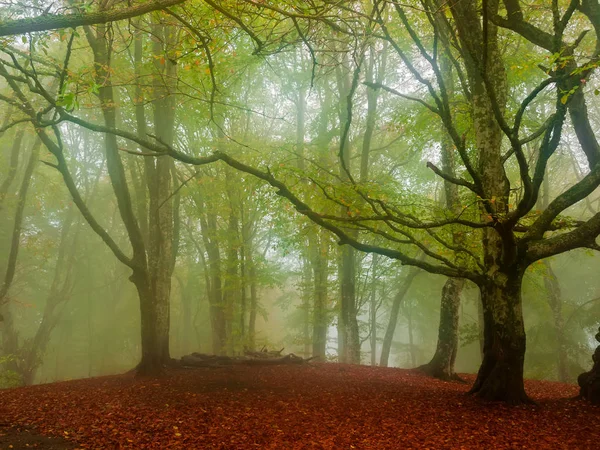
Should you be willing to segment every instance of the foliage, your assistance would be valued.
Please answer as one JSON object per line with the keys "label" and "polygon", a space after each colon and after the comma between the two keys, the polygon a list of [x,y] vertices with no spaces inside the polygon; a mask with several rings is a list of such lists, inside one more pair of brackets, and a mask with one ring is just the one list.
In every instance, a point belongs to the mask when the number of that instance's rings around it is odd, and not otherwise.
{"label": "foliage", "polygon": [[19,374],[16,372],[7,368],[6,365],[16,359],[15,355],[5,355],[0,357],[0,389],[4,389],[19,386],[22,384],[22,380]]}

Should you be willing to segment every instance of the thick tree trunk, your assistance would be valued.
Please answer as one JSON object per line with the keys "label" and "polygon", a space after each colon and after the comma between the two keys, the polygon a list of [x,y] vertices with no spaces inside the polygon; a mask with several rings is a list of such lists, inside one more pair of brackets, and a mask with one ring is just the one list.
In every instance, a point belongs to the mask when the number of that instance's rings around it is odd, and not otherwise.
{"label": "thick tree trunk", "polygon": [[[130,279],[137,288],[140,303],[142,356],[137,373],[144,375],[154,375],[160,373],[164,365],[169,362],[169,319],[170,276],[172,268],[172,217],[170,203],[167,199],[170,194],[170,161],[160,157],[156,163],[156,168],[152,167],[147,179],[150,201],[149,213],[150,217],[148,243],[144,238],[138,220],[135,216],[123,163],[121,159],[118,143],[115,135],[108,133],[104,135],[107,160],[107,168],[121,217],[125,226],[133,252],[131,259],[126,262],[133,272]],[[99,97],[106,126],[116,129],[117,115],[115,92],[111,83],[111,48],[105,26],[99,25],[94,35],[89,28],[85,30],[94,53],[97,84],[102,86],[99,90]],[[172,122],[174,114],[171,101],[161,89],[155,76],[155,122],[156,134],[167,143],[172,142]],[[154,41],[154,54],[162,48],[160,42]],[[155,24],[153,29],[157,34],[161,33],[160,26]],[[163,70],[157,66],[157,70]]]}
{"label": "thick tree trunk", "polygon": [[[592,356],[593,366],[591,371],[580,374],[577,381],[580,387],[580,397],[588,400],[593,404],[600,406],[600,346],[598,346]],[[594,339],[600,344],[600,327]]]}
{"label": "thick tree trunk", "polygon": [[438,340],[435,354],[430,362],[420,367],[419,369],[431,376],[444,380],[461,380],[454,371],[454,367],[458,346],[458,335],[459,315],[460,297],[464,284],[464,280],[460,279],[451,278],[446,281],[442,290],[440,314],[440,321],[438,335]]}
{"label": "thick tree trunk", "polygon": [[382,345],[382,349],[380,359],[380,366],[384,367],[388,367],[389,358],[394,335],[399,315],[400,307],[414,279],[419,274],[419,269],[413,266],[408,269],[408,273],[402,284],[397,292],[392,305],[388,324]]}
{"label": "thick tree trunk", "polygon": [[145,272],[135,273],[130,277],[136,287],[140,301],[141,325],[141,335],[142,351],[141,360],[137,368],[138,375],[154,375],[160,373],[163,369],[164,364],[170,356],[165,353],[165,348],[161,334],[163,327],[158,326],[160,310],[156,299],[150,287],[149,281]]}
{"label": "thick tree trunk", "polygon": [[489,283],[481,287],[485,326],[484,357],[475,382],[470,392],[477,395],[486,400],[497,401],[503,401],[514,404],[531,402],[524,391],[523,370],[526,346],[526,340],[522,312],[521,288],[523,275],[522,271],[515,270],[508,273],[498,273],[495,279],[496,283]]}

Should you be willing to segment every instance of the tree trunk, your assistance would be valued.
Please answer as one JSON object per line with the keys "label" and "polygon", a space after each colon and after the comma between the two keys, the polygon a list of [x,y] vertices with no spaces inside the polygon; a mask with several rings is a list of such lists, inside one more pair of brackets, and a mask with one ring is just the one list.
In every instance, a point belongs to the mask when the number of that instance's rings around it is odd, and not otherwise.
{"label": "tree trunk", "polygon": [[[306,237],[306,247],[301,248],[302,256],[302,290],[303,329],[302,333],[303,351],[305,359],[311,355],[310,315],[311,310],[310,306],[312,293],[314,285],[312,278],[310,257],[311,251],[311,239]],[[305,159],[304,150],[305,128],[306,94],[306,87],[302,84],[298,89],[296,108],[296,145],[297,167],[301,172],[305,172]],[[308,193],[309,188],[308,183],[304,181],[304,186]],[[310,222],[305,225],[310,228]],[[309,229],[309,234],[313,231]]]}
{"label": "tree trunk", "polygon": [[221,258],[219,245],[217,241],[217,226],[216,217],[212,209],[208,210],[208,203],[206,214],[204,214],[202,200],[196,204],[201,210],[201,215],[200,219],[202,234],[208,258],[210,288],[208,293],[210,308],[210,314],[212,338],[212,345],[213,353],[217,355],[222,355],[225,351],[227,338],[226,337],[225,314],[223,300],[221,273]]}
{"label": "tree trunk", "polygon": [[314,234],[315,243],[311,246],[313,249],[312,262],[314,275],[313,278],[314,282],[315,300],[313,311],[313,334],[312,338],[313,350],[313,356],[325,361],[326,357],[327,330],[329,325],[328,302],[328,259],[329,247],[325,230],[319,230]]}
{"label": "tree trunk", "polygon": [[372,258],[372,279],[370,289],[370,333],[371,366],[376,366],[377,340],[377,297],[376,293],[377,287],[377,267],[378,255],[373,253]]}
{"label": "tree trunk", "polygon": [[454,373],[454,367],[458,346],[458,334],[459,316],[460,296],[464,284],[464,280],[460,279],[451,278],[446,281],[442,290],[440,314],[440,320],[437,345],[435,354],[430,362],[418,368],[430,376],[444,380],[457,380],[461,379]]}
{"label": "tree trunk", "polygon": [[338,334],[339,356],[340,362],[355,364],[360,364],[360,337],[358,331],[358,327],[356,305],[356,256],[355,251],[350,245],[343,245],[341,248],[340,279],[341,303],[340,308]]}
{"label": "tree trunk", "polygon": [[190,293],[190,275],[188,271],[187,281],[185,285],[183,281],[179,276],[176,276],[180,290],[180,294],[182,307],[181,315],[182,319],[182,341],[181,350],[184,355],[192,352],[193,350],[190,344],[192,336],[193,327],[192,320],[193,316],[192,309],[192,296]]}
{"label": "tree trunk", "polygon": [[227,233],[227,253],[225,277],[223,289],[223,301],[225,312],[227,343],[227,351],[231,356],[236,351],[239,335],[234,327],[237,298],[240,291],[239,274],[238,266],[239,262],[238,249],[240,246],[239,231],[238,204],[236,193],[234,191],[232,175],[227,167],[226,178],[227,193],[229,200],[229,221]]}
{"label": "tree trunk", "polygon": [[484,349],[484,333],[485,325],[484,318],[482,301],[481,296],[481,291],[482,290],[478,289],[477,300],[478,323],[479,331],[478,335],[479,341],[479,346],[481,361],[483,361]]}
{"label": "tree trunk", "polygon": [[[33,177],[33,172],[38,161],[41,144],[40,140],[36,139],[31,151],[19,190],[17,194],[17,203],[15,212],[9,253],[5,271],[0,288],[0,312],[2,319],[0,322],[2,330],[2,348],[5,355],[11,355],[15,357],[7,362],[6,366],[8,370],[19,373],[20,365],[16,358],[19,352],[19,345],[18,332],[15,330],[11,307],[8,296],[15,275],[20,245],[23,220],[27,198],[27,194]],[[6,185],[7,192],[12,181],[10,179],[11,183]],[[4,198],[0,197],[0,207]]]}
{"label": "tree trunk", "polygon": [[310,259],[305,256],[302,259],[302,300],[303,322],[303,333],[302,331],[303,351],[304,357],[307,358],[311,356],[311,350],[310,319],[311,308],[310,306],[312,290],[311,283],[314,288],[313,277],[311,272]]}
{"label": "tree trunk", "polygon": [[562,298],[560,286],[557,278],[552,268],[550,261],[546,261],[545,265],[547,269],[547,273],[544,277],[544,283],[546,288],[548,303],[552,311],[554,324],[554,333],[556,337],[557,375],[557,380],[564,383],[568,382],[568,361],[564,331],[564,320],[562,312]]}
{"label": "tree trunk", "polygon": [[526,340],[522,312],[522,305],[521,292],[523,271],[515,270],[507,273],[497,273],[496,283],[489,283],[481,287],[485,326],[484,337],[484,357],[475,382],[470,392],[479,396],[484,399],[494,401],[503,401],[514,404],[531,402],[524,391],[523,370],[526,346]]}
{"label": "tree trunk", "polygon": [[382,345],[382,349],[380,359],[380,367],[388,367],[389,357],[395,331],[399,315],[400,307],[414,279],[419,274],[419,269],[412,265],[408,270],[408,274],[407,275],[395,296],[390,313],[390,317]]}
{"label": "tree trunk", "polygon": [[[459,313],[461,294],[464,284],[464,280],[454,279],[448,279],[445,284],[442,291],[440,313],[440,319],[437,344],[435,354],[430,362],[420,367],[422,371],[433,377],[445,380],[458,380],[459,378],[454,371],[454,365],[458,349]],[[456,176],[454,149],[451,139],[443,128],[441,141],[442,163],[442,170],[452,176]],[[460,200],[457,185],[448,181],[444,181],[445,207],[459,216],[461,212]],[[451,99],[454,90],[453,81],[452,64],[446,54],[440,55],[440,69],[446,86],[447,94]],[[459,247],[465,244],[463,235],[456,227],[452,235],[453,245]],[[460,252],[457,256],[458,261],[462,260]]]}
{"label": "tree trunk", "polygon": [[[360,339],[358,328],[356,301],[356,250],[349,245],[342,245],[340,249],[341,253],[339,269],[340,293],[340,304],[338,320],[338,358],[341,363],[360,364]],[[348,112],[349,95],[351,95],[351,81],[349,77],[349,63],[344,52],[340,64],[336,65],[336,75],[339,98],[339,108],[338,112],[340,135],[340,146],[344,147],[339,163],[340,178],[346,182],[350,180],[349,173],[351,169],[351,152],[349,134],[344,132],[346,126],[349,119]],[[347,208],[342,205],[341,210],[342,217],[346,214]],[[356,231],[350,230],[350,235],[356,235]]]}
{"label": "tree trunk", "polygon": [[19,157],[21,150],[21,145],[25,131],[24,129],[18,129],[14,137],[10,155],[10,160],[8,170],[6,177],[0,186],[0,212],[3,208],[3,204],[10,187],[16,176],[19,162]]}
{"label": "tree trunk", "polygon": [[[114,134],[106,133],[104,137],[107,160],[107,167],[112,186],[117,202],[119,212],[125,226],[134,255],[126,263],[132,270],[131,280],[136,287],[140,301],[142,354],[137,373],[144,375],[154,375],[161,372],[164,364],[169,360],[168,336],[169,326],[168,296],[170,295],[170,273],[167,282],[165,268],[170,268],[171,264],[169,225],[167,224],[169,207],[159,212],[160,200],[169,194],[168,184],[170,180],[168,169],[165,176],[158,174],[148,180],[150,196],[150,215],[156,214],[150,222],[155,231],[149,230],[149,243],[145,242],[138,220],[135,216],[123,163],[121,159],[117,138]],[[98,25],[94,34],[89,28],[85,28],[89,43],[94,53],[96,83],[100,85],[99,94],[104,120],[107,127],[116,128],[117,116],[115,93],[111,83],[111,44],[107,38],[108,34],[105,25]],[[172,111],[163,110],[155,104],[155,119],[158,133],[164,133],[173,128],[159,118],[160,114],[172,115]],[[164,158],[159,158],[158,164],[169,164]],[[169,139],[173,138],[163,134],[162,138]],[[168,235],[168,242],[162,241]],[[161,264],[166,260],[167,264]]]}
{"label": "tree trunk", "polygon": [[56,264],[54,270],[53,280],[48,293],[41,321],[33,339],[25,346],[22,364],[20,370],[25,385],[33,384],[37,370],[41,364],[53,331],[60,318],[64,308],[56,312],[57,306],[69,300],[74,286],[73,273],[75,266],[75,259],[79,243],[79,223],[76,227],[70,248],[67,241],[71,236],[72,225],[75,220],[74,213],[74,206],[70,205],[62,225],[61,234]]}
{"label": "tree trunk", "polygon": [[17,194],[17,203],[14,218],[14,223],[12,232],[10,249],[4,277],[0,286],[0,305],[6,302],[6,299],[14,278],[20,245],[21,232],[23,219],[27,197],[27,193],[31,183],[33,172],[38,161],[41,144],[40,140],[36,139],[31,151],[19,190]]}
{"label": "tree trunk", "polygon": [[138,375],[154,375],[161,372],[168,355],[164,353],[165,349],[161,335],[162,327],[157,326],[160,312],[157,301],[154,294],[150,288],[150,284],[145,271],[135,272],[131,277],[131,279],[136,287],[140,301],[141,323],[141,331],[142,353],[141,360],[137,368]]}
{"label": "tree trunk", "polygon": [[[161,354],[164,364],[170,361],[169,337],[170,327],[170,309],[171,279],[174,266],[173,246],[174,238],[174,223],[172,187],[172,172],[173,160],[167,157],[155,159],[155,174],[149,186],[150,202],[148,260],[148,267],[150,274],[151,289],[156,305],[156,329],[158,344],[162,347]],[[155,134],[159,140],[167,145],[172,145],[174,141],[175,119],[175,100],[173,93],[178,68],[170,56],[175,39],[175,27],[164,24],[161,19],[155,18],[152,27],[152,44],[154,68],[153,81],[153,113]]]}
{"label": "tree trunk", "polygon": [[412,302],[407,303],[409,304],[405,304],[405,308],[407,320],[408,329],[409,347],[409,352],[411,360],[411,367],[416,367],[417,361],[414,342],[414,338],[412,316]]}
{"label": "tree trunk", "polygon": [[248,263],[249,267],[250,289],[250,306],[248,330],[248,341],[250,350],[255,350],[256,342],[256,323],[258,304],[257,282],[256,265],[251,252],[249,252],[249,258]]}

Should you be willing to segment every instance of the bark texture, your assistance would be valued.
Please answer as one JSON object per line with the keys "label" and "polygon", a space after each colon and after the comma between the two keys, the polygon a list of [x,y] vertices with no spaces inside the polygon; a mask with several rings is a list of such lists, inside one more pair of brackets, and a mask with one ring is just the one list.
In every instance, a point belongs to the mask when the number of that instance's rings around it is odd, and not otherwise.
{"label": "bark texture", "polygon": [[[578,378],[578,383],[580,387],[580,396],[588,400],[594,404],[600,405],[600,344],[596,349],[592,357],[593,362],[593,366],[591,370],[582,374]],[[595,337],[596,341],[600,343],[600,327]]]}
{"label": "bark texture", "polygon": [[404,279],[395,296],[393,301],[388,323],[382,345],[382,349],[380,359],[380,366],[384,367],[388,367],[390,353],[394,335],[397,324],[400,308],[409,289],[414,279],[419,274],[419,269],[413,266],[408,269],[407,275]]}

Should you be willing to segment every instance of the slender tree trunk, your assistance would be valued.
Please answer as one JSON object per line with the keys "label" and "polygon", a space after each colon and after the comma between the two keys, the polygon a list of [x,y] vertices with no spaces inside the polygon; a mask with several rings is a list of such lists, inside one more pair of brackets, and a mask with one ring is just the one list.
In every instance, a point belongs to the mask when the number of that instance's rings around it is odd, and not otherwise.
{"label": "slender tree trunk", "polygon": [[479,346],[481,361],[483,361],[484,349],[484,339],[485,341],[484,334],[485,324],[483,310],[481,291],[482,290],[478,289],[477,300],[476,299],[477,306],[478,318],[479,334],[478,332],[479,342]]}
{"label": "slender tree trunk", "polygon": [[545,264],[547,271],[546,276],[544,276],[544,283],[546,288],[548,303],[553,313],[554,331],[556,338],[557,352],[556,350],[557,360],[557,377],[558,381],[565,383],[569,381],[568,368],[568,359],[564,331],[564,320],[562,312],[562,298],[560,286],[557,278],[552,268],[550,261],[546,261]]}
{"label": "slender tree trunk", "polygon": [[[562,312],[562,306],[563,300],[559,282],[552,268],[551,261],[545,261],[546,273],[543,277],[547,295],[547,299],[553,315],[554,329],[554,333],[556,337],[557,353],[557,379],[564,383],[568,382],[568,359],[564,331],[564,320]],[[549,177],[545,176],[541,188],[542,188],[538,199],[538,209],[545,210],[548,206],[550,198],[550,188],[548,178]]]}
{"label": "slender tree trunk", "polygon": [[208,203],[204,212],[204,206],[202,201],[195,202],[200,210],[200,220],[203,239],[207,254],[209,272],[210,288],[208,293],[212,338],[212,349],[213,353],[219,355],[224,354],[227,340],[226,331],[225,311],[223,301],[222,283],[221,274],[221,257],[219,245],[217,239],[217,220],[214,212]]}
{"label": "slender tree trunk", "polygon": [[[454,370],[454,365],[458,348],[459,311],[461,294],[464,284],[464,280],[454,279],[448,279],[442,290],[440,312],[440,318],[436,351],[431,361],[419,368],[428,375],[445,380],[455,380],[459,379]],[[442,129],[442,171],[456,177],[454,150],[451,139],[446,132]],[[444,187],[446,208],[459,216],[461,210],[458,189],[458,185],[444,180]],[[447,94],[450,98],[453,93],[453,84],[452,63],[443,52],[440,56],[440,67],[446,88]],[[461,231],[455,230],[452,237],[454,246],[465,246]],[[461,260],[460,254],[456,259]]]}
{"label": "slender tree trunk", "polygon": [[[79,242],[79,223],[74,233],[71,233],[72,225],[75,219],[73,205],[68,210],[62,225],[57,261],[54,270],[53,280],[47,296],[42,318],[33,339],[24,349],[23,361],[20,370],[24,384],[29,385],[33,384],[36,373],[43,360],[52,333],[62,314],[63,309],[56,311],[59,305],[69,300],[74,285],[73,272],[75,265],[75,257]],[[69,249],[68,238],[73,238]]]}
{"label": "slender tree trunk", "polygon": [[416,367],[417,361],[414,342],[413,324],[412,317],[413,311],[412,302],[408,302],[405,306],[407,321],[408,328],[409,348],[409,352],[411,360],[411,367]]}
{"label": "slender tree trunk", "polygon": [[311,270],[310,259],[305,255],[302,260],[302,298],[303,326],[302,339],[304,348],[303,352],[305,358],[311,356],[311,344],[310,325],[311,321],[310,317],[311,309],[311,294],[313,293],[314,289],[311,289],[311,285],[314,288],[313,278]]}
{"label": "slender tree trunk", "polygon": [[[340,303],[338,321],[338,358],[341,363],[360,364],[360,338],[358,328],[356,301],[356,253],[354,248],[349,245],[342,245],[339,250],[341,251],[338,277],[340,284]],[[340,176],[342,180],[349,180],[348,173],[351,169],[351,152],[349,135],[344,136],[343,130],[349,118],[347,110],[351,86],[348,71],[343,69],[347,65],[347,58],[343,57],[341,63],[336,68],[337,85],[340,98],[339,111],[340,141],[343,146],[344,150],[340,160]],[[342,217],[347,212],[344,206],[341,210]]]}
{"label": "slender tree trunk", "polygon": [[[301,249],[302,255],[302,297],[303,327],[302,338],[304,350],[304,356],[309,357],[311,353],[310,318],[311,293],[314,295],[314,289],[311,289],[312,279],[310,255],[311,253],[311,237],[306,237],[306,247]],[[303,84],[298,90],[296,106],[296,146],[297,166],[300,171],[305,171],[305,159],[304,150],[305,128],[306,92],[306,88]],[[308,194],[308,183],[304,182],[304,186]],[[308,223],[305,226],[310,227],[315,225]],[[313,232],[309,229],[309,233]]]}
{"label": "slender tree trunk", "polygon": [[236,305],[240,291],[239,274],[239,259],[238,250],[240,246],[239,227],[239,208],[237,194],[234,190],[234,185],[233,174],[227,169],[226,179],[227,191],[229,202],[229,221],[227,233],[227,243],[225,281],[223,288],[223,302],[225,310],[225,314],[227,335],[227,348],[228,354],[234,354],[237,348],[238,338],[237,331],[234,327],[235,319]]}
{"label": "slender tree trunk", "polygon": [[250,231],[249,229],[251,225],[247,220],[246,215],[244,212],[244,204],[240,203],[241,225],[241,231],[240,260],[240,330],[240,340],[245,346],[246,342],[247,293],[247,282],[248,278],[247,271],[247,263],[248,257],[247,252],[248,248]]}
{"label": "slender tree trunk", "polygon": [[187,286],[179,276],[175,276],[178,282],[180,291],[182,308],[182,349],[183,354],[189,354],[191,350],[190,342],[191,342],[193,328],[192,321],[193,316],[192,313],[192,296],[190,295],[189,280],[190,276],[188,272],[187,281]]}
{"label": "slender tree trunk", "polygon": [[257,278],[255,262],[252,258],[249,262],[250,291],[250,308],[248,329],[249,341],[249,346],[251,350],[255,350],[256,344],[256,322],[258,306]]}
{"label": "slender tree trunk", "polygon": [[[148,257],[151,288],[155,300],[157,336],[163,363],[169,362],[170,358],[169,344],[171,279],[174,266],[174,225],[172,183],[172,159],[165,157],[155,159],[155,176],[148,190],[152,199],[149,214],[149,234]],[[152,28],[152,45],[154,66],[153,87],[153,104],[154,127],[156,136],[167,145],[172,145],[174,141],[175,117],[175,100],[173,92],[177,74],[176,66],[170,56],[175,39],[176,28],[163,23],[161,19],[155,18]]]}
{"label": "slender tree trunk", "polygon": [[[321,361],[326,361],[326,352],[328,328],[331,321],[330,313],[329,288],[328,278],[329,274],[329,236],[326,231],[313,225],[308,225],[308,249],[307,254],[312,272],[313,296],[311,308],[312,316],[312,329],[311,340],[313,357],[318,357]],[[329,131],[329,119],[332,103],[331,90],[325,89],[319,92],[319,115],[316,141],[319,163],[324,167],[331,167],[333,163],[330,159],[330,152],[329,148],[332,137]]]}
{"label": "slender tree trunk", "polygon": [[36,139],[31,151],[30,155],[17,196],[17,203],[14,217],[14,221],[9,254],[6,269],[0,290],[0,305],[6,302],[6,298],[14,278],[20,245],[20,241],[23,219],[27,197],[27,193],[29,189],[36,164],[38,160],[41,145],[41,141]]}
{"label": "slender tree trunk", "polygon": [[451,278],[446,281],[442,290],[440,313],[440,321],[438,333],[438,340],[435,354],[430,362],[420,367],[419,369],[431,376],[444,380],[456,380],[461,379],[454,373],[454,367],[458,346],[458,329],[459,317],[460,295],[464,284],[464,280],[460,279]]}
{"label": "slender tree trunk", "polygon": [[377,297],[376,293],[377,287],[377,269],[378,255],[373,253],[372,273],[372,277],[370,289],[370,328],[371,366],[376,366],[377,346]]}
{"label": "slender tree trunk", "polygon": [[313,249],[312,261],[314,276],[315,303],[313,310],[313,334],[312,338],[313,352],[313,356],[325,361],[326,357],[327,330],[329,325],[328,302],[328,260],[329,246],[325,230],[318,230],[318,234],[315,232],[315,238],[319,244],[315,243],[311,246]]}
{"label": "slender tree trunk", "polygon": [[21,146],[24,134],[24,129],[19,129],[16,133],[12,144],[10,160],[8,170],[6,177],[0,186],[0,212],[3,208],[3,203],[11,185],[15,178],[17,172],[19,161],[19,157],[21,150]]}
{"label": "slender tree trunk", "polygon": [[[38,161],[41,144],[40,140],[36,139],[31,151],[17,196],[17,203],[15,212],[9,252],[6,267],[0,288],[0,313],[3,319],[0,323],[2,330],[2,345],[4,354],[14,356],[16,359],[19,352],[19,343],[18,334],[15,329],[10,302],[8,300],[8,295],[14,279],[20,246],[21,234],[28,191],[33,177],[33,172]],[[15,358],[7,362],[7,369],[19,373],[20,364]],[[8,192],[10,184],[6,184],[6,191]],[[3,196],[0,200],[0,207],[4,198]],[[14,175],[9,175],[14,179]]]}
{"label": "slender tree trunk", "polygon": [[384,367],[388,367],[389,358],[394,335],[398,319],[400,308],[403,301],[414,279],[419,274],[419,269],[412,265],[408,270],[407,276],[403,281],[394,298],[391,310],[388,324],[382,345],[382,349],[380,359],[380,366]]}

